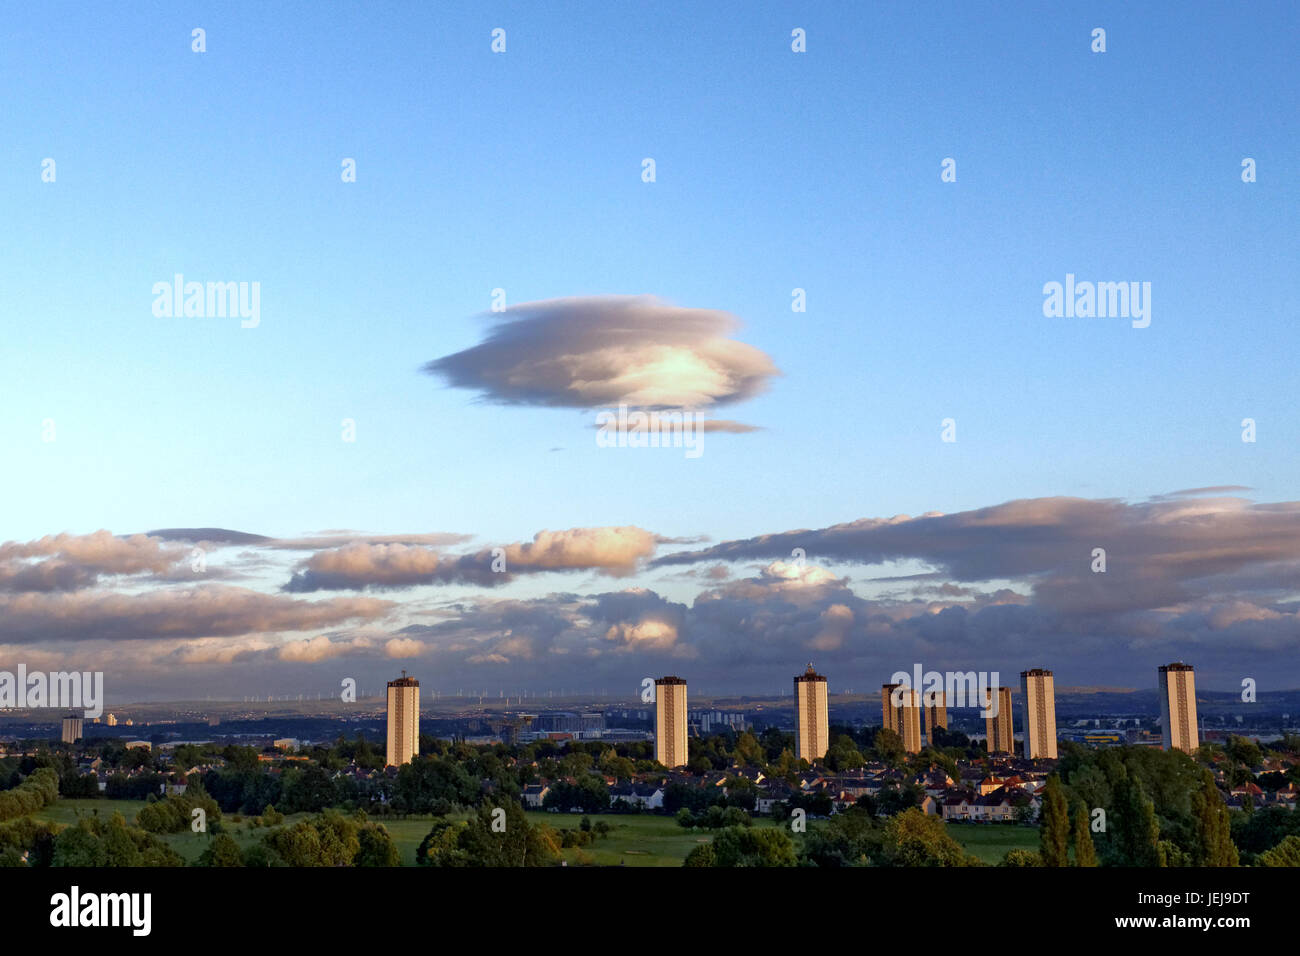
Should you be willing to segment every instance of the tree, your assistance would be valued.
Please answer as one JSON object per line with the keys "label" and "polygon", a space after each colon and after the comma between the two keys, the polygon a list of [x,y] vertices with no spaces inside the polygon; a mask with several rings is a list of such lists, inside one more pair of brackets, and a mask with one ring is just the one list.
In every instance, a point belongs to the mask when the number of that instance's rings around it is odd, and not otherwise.
{"label": "tree", "polygon": [[136,825],[149,832],[158,834],[182,832],[190,828],[194,809],[202,809],[208,822],[215,822],[220,819],[221,813],[218,802],[206,793],[201,785],[197,783],[183,794],[171,794],[166,799],[150,802],[137,813]]}
{"label": "tree", "polygon": [[1214,782],[1212,774],[1204,772],[1201,790],[1192,796],[1192,807],[1196,825],[1197,852],[1194,857],[1195,865],[1211,867],[1236,867],[1239,861],[1237,847],[1232,843],[1229,812]]}
{"label": "tree", "polygon": [[1046,865],[1042,856],[1038,853],[1023,849],[1011,849],[997,865],[1001,867],[1041,867]]}
{"label": "tree", "polygon": [[1075,867],[1098,867],[1096,850],[1092,840],[1089,822],[1089,815],[1085,807],[1080,806],[1075,814],[1073,836],[1075,859]]}
{"label": "tree", "polygon": [[1273,805],[1251,814],[1232,814],[1233,841],[1246,857],[1247,862],[1251,862],[1256,854],[1261,854],[1274,848],[1288,836],[1300,836],[1300,813]]}
{"label": "tree", "polygon": [[297,823],[290,827],[272,830],[261,842],[272,855],[285,865],[293,867],[334,867],[351,865],[360,847],[357,823],[336,811],[326,811],[317,817]]}
{"label": "tree", "polygon": [[741,733],[736,741],[734,752],[737,761],[743,765],[760,765],[764,763],[765,754],[763,748],[753,734],[747,731]]}
{"label": "tree", "polygon": [[548,827],[530,825],[522,808],[515,801],[508,801],[498,808],[486,803],[467,824],[456,832],[456,851],[445,858],[440,854],[426,854],[426,865],[462,865],[476,867],[534,867],[554,865],[559,859],[559,847],[555,832]]}
{"label": "tree", "polygon": [[12,789],[0,792],[0,821],[28,815],[56,801],[59,793],[59,774],[54,768],[43,767],[33,771],[24,781]]}
{"label": "tree", "polygon": [[120,813],[115,813],[109,821],[96,818],[82,818],[76,825],[65,828],[54,838],[51,865],[65,867],[110,866],[133,867],[184,866],[182,858],[159,839],[139,828],[128,826]]}
{"label": "tree", "polygon": [[1106,775],[1099,767],[1089,764],[1070,773],[1067,779],[1070,792],[1088,808],[1104,808],[1112,806],[1112,796],[1111,787]]}
{"label": "tree", "polygon": [[1157,867],[1165,865],[1159,847],[1159,828],[1155,815],[1153,802],[1147,797],[1141,782],[1130,777],[1123,780],[1114,788],[1114,809],[1111,815],[1115,838],[1115,845],[1120,865],[1138,867]]}
{"label": "tree", "polygon": [[897,766],[905,759],[906,753],[901,737],[895,732],[882,727],[876,734],[874,741],[874,747],[880,759],[890,766]]}
{"label": "tree", "polygon": [[695,868],[716,866],[716,855],[714,851],[712,841],[695,847],[689,852],[683,864],[684,867],[691,867]]}
{"label": "tree", "polygon": [[1300,867],[1300,837],[1289,835],[1272,849],[1256,856],[1255,865],[1262,867]]}
{"label": "tree", "polygon": [[859,768],[863,766],[866,762],[852,737],[843,733],[835,738],[825,756],[826,765],[831,769],[837,772]]}
{"label": "tree", "polygon": [[910,867],[937,866],[968,866],[979,865],[979,861],[970,855],[947,833],[943,821],[936,816],[926,814],[917,808],[911,808],[891,818],[886,825],[882,850],[885,865]]}
{"label": "tree", "polygon": [[0,824],[0,852],[12,854],[12,858],[21,861],[25,855],[26,861],[24,865],[42,867],[51,865],[54,840],[58,829],[53,823],[34,820],[31,816]]}
{"label": "tree", "polygon": [[300,771],[293,769],[287,771],[282,775],[283,799],[289,812],[319,812],[335,804],[335,793],[332,778],[319,764],[312,763]]}
{"label": "tree", "polygon": [[871,810],[855,805],[832,817],[828,823],[811,830],[804,836],[799,862],[824,867],[866,866],[879,855],[884,837],[883,827]]}
{"label": "tree", "polygon": [[1042,865],[1050,867],[1063,867],[1069,865],[1068,847],[1070,832],[1068,809],[1059,776],[1053,773],[1047,779],[1042,805],[1040,827],[1040,852],[1042,859]]}
{"label": "tree", "polygon": [[917,807],[925,795],[924,790],[912,783],[908,783],[901,786],[891,783],[878,791],[875,800],[878,812],[883,816],[892,816],[907,809]]}
{"label": "tree", "polygon": [[229,835],[225,833],[219,833],[213,837],[199,858],[197,865],[207,867],[244,867],[243,855],[236,841]]}
{"label": "tree", "polygon": [[1252,769],[1262,762],[1262,752],[1258,744],[1247,738],[1236,736],[1231,736],[1228,741],[1226,748],[1228,756],[1234,761],[1248,769]]}
{"label": "tree", "polygon": [[107,861],[107,852],[91,826],[91,821],[82,818],[75,826],[69,827],[59,833],[54,842],[54,852],[52,865],[58,867],[104,867]]}
{"label": "tree", "polygon": [[353,862],[354,867],[396,867],[401,865],[401,856],[399,851],[387,830],[382,824],[368,823],[362,826],[358,834],[359,847]]}
{"label": "tree", "polygon": [[712,844],[716,867],[792,867],[798,865],[792,838],[785,830],[774,827],[729,827],[719,831]]}
{"label": "tree", "polygon": [[459,832],[464,826],[441,820],[433,826],[429,833],[425,836],[417,850],[416,857],[417,865],[425,866],[456,867],[468,865],[468,858],[459,848]]}

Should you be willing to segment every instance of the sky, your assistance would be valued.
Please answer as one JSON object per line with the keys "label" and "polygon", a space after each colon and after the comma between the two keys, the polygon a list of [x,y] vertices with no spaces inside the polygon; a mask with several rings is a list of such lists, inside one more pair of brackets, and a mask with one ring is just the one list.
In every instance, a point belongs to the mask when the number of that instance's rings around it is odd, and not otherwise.
{"label": "sky", "polygon": [[[110,700],[330,692],[344,675],[374,684],[404,666],[434,689],[637,688],[645,675],[681,671],[702,692],[776,692],[811,659],[841,687],[865,688],[910,668],[1055,669],[1059,685],[1153,686],[1155,665],[1186,658],[1206,686],[1233,689],[1247,676],[1300,687],[1295,375],[1297,155],[1294,4],[1088,4],[593,4],[144,4],[102,13],[63,3],[10,12],[0,55],[8,106],[0,158],[0,195],[11,241],[1,262],[0,664],[104,670]],[[677,448],[602,448],[595,416],[619,405],[704,413],[699,457]],[[1149,288],[1149,326],[1126,317],[1045,316],[1045,285],[1067,278]],[[258,284],[257,324],[234,316],[161,314],[155,284],[185,281]],[[1105,575],[1091,570],[1095,547],[1108,548]]]}

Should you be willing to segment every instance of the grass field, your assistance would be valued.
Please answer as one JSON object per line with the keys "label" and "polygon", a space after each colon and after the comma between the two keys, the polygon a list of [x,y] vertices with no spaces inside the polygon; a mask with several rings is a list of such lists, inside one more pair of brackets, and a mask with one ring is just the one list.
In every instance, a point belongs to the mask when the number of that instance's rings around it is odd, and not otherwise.
{"label": "grass field", "polygon": [[1011,849],[1023,849],[1037,852],[1039,848],[1039,832],[1038,828],[1006,823],[948,823],[946,827],[947,833],[963,846],[966,851],[988,864],[997,864]]}
{"label": "grass field", "polygon": [[[591,818],[604,820],[614,831],[584,848],[569,848],[562,851],[570,866],[584,861],[597,864],[654,867],[679,867],[692,848],[711,839],[708,831],[682,829],[671,816],[642,815],[599,815]],[[1038,850],[1038,829],[1007,824],[957,823],[947,825],[947,832],[971,854],[990,864],[996,864],[1010,849]],[[35,818],[69,826],[81,815],[109,816],[118,811],[131,823],[144,802],[135,800],[62,799],[35,814]],[[429,816],[379,821],[387,828],[401,854],[404,865],[415,865],[416,850],[437,819]],[[207,835],[185,832],[161,837],[189,863],[194,863],[208,843]],[[261,840],[266,828],[254,828],[248,816],[236,825],[228,814],[222,820],[225,830],[244,848]],[[529,811],[526,816],[534,825],[543,823],[557,829],[577,829],[581,815]],[[756,818],[754,826],[767,827],[776,825],[770,818]],[[285,817],[290,824],[309,815],[297,814]]]}
{"label": "grass field", "polygon": [[[671,816],[642,815],[602,815],[591,819],[602,819],[614,829],[606,838],[598,838],[586,847],[565,849],[563,853],[570,865],[577,865],[583,854],[596,865],[617,865],[653,867],[680,867],[688,853],[696,846],[710,841],[711,833],[705,830],[688,830],[679,826]],[[529,812],[530,822],[546,823],[556,828],[574,829],[582,818],[578,815],[564,815],[541,812]],[[770,818],[756,818],[754,826],[767,827],[776,825]]]}

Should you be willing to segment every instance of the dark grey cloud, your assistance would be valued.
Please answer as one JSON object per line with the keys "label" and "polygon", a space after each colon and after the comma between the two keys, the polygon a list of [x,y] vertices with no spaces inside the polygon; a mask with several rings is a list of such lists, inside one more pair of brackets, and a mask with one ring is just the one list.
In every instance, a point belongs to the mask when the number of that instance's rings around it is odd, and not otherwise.
{"label": "dark grey cloud", "polygon": [[[651,563],[661,567],[711,562],[786,558],[800,548],[811,562],[873,564],[911,559],[926,562],[942,577],[955,583],[1022,579],[1032,588],[1036,603],[1064,612],[1081,614],[1157,608],[1206,596],[1230,581],[1241,587],[1248,572],[1268,568],[1273,588],[1300,582],[1300,502],[1256,503],[1240,498],[1155,499],[1141,502],[1056,497],[1018,500],[961,513],[865,519],[820,529],[792,531],[720,543],[707,548],[665,555]],[[1106,573],[1093,573],[1094,550],[1105,549]]]}

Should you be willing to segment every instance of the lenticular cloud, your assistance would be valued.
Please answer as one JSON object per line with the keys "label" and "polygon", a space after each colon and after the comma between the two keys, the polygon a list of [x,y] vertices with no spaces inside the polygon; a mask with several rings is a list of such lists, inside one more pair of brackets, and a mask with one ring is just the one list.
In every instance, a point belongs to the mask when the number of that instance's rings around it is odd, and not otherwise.
{"label": "lenticular cloud", "polygon": [[706,408],[744,401],[762,392],[779,371],[765,352],[729,337],[739,324],[735,317],[722,311],[676,307],[652,296],[605,296],[529,302],[507,309],[480,345],[428,362],[423,369],[455,387],[477,390],[485,400],[498,404],[588,408],[625,404],[646,409]]}

